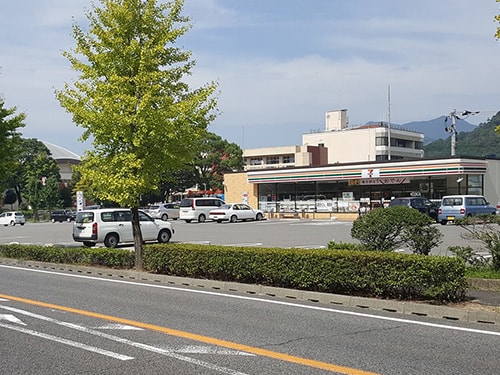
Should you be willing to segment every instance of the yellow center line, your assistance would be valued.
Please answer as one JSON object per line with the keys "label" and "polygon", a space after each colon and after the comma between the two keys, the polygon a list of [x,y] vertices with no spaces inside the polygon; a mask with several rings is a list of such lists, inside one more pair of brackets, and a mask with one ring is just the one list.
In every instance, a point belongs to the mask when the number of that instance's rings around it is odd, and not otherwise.
{"label": "yellow center line", "polygon": [[59,305],[7,295],[0,294],[0,298],[6,299],[23,303],[62,311],[105,320],[163,333],[169,335],[213,345],[254,354],[260,356],[266,357],[297,364],[347,375],[380,375],[380,374],[314,360],[290,355],[228,341],[192,333],[169,328],[147,323],[127,319]]}

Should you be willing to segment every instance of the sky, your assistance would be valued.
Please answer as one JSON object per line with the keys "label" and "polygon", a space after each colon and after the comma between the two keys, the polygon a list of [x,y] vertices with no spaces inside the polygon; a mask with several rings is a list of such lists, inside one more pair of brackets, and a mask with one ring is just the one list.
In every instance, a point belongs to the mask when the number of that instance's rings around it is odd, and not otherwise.
{"label": "sky", "polygon": [[[196,65],[187,81],[195,88],[216,80],[219,86],[218,103],[219,116],[209,127],[210,131],[244,148],[301,145],[302,134],[325,129],[325,112],[341,109],[348,109],[349,125],[353,127],[372,121],[390,121],[394,124],[430,120],[457,110],[481,111],[466,120],[474,125],[485,122],[500,110],[500,43],[494,36],[498,25],[493,16],[500,14],[499,5],[495,0],[257,0],[185,0],[184,14],[191,18],[192,29],[177,42],[183,49],[191,51]],[[80,155],[93,146],[78,140],[84,129],[75,124],[56,99],[54,92],[78,77],[61,53],[76,47],[70,30],[74,21],[83,27],[87,25],[85,13],[93,3],[88,0],[25,0],[2,2],[0,18],[0,94],[7,108],[15,107],[27,115],[24,128],[19,129],[24,138],[38,138],[66,148]]]}

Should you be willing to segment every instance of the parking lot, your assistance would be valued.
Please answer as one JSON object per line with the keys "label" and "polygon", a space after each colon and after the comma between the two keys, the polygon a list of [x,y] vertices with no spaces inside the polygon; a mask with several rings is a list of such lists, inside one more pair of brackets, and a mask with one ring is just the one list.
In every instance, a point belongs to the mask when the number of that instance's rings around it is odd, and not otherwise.
{"label": "parking lot", "polygon": [[[172,221],[175,231],[172,242],[198,243],[240,246],[278,247],[319,248],[325,248],[329,241],[342,242],[357,242],[351,238],[350,233],[352,222],[333,219],[329,220],[289,219],[273,219],[257,222],[219,223],[211,222],[199,223],[193,222],[189,224],[178,220]],[[45,222],[41,223],[28,223],[22,227],[18,225],[14,226],[0,227],[0,243],[9,243],[14,242],[28,244],[54,244],[68,246],[81,246],[81,243],[74,242],[72,238],[72,223],[58,223]],[[445,226],[435,224],[444,233],[443,242],[432,253],[438,255],[449,255],[448,246],[464,246],[469,245],[478,251],[482,251],[480,244],[466,240],[462,237],[463,231],[460,227],[449,224]],[[401,248],[399,252],[410,252],[406,249]]]}

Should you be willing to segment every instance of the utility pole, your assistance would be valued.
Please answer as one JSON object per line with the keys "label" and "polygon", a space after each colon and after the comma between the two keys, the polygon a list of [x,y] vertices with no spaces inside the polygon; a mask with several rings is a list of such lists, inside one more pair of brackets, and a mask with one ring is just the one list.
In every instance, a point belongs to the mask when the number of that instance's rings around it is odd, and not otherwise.
{"label": "utility pole", "polygon": [[[451,155],[453,158],[456,154],[456,137],[457,133],[456,128],[456,119],[462,119],[461,117],[457,116],[456,111],[455,109],[454,111],[450,113],[451,123],[450,127],[445,127],[445,131],[450,132],[451,134]],[[466,110],[461,113],[461,116],[467,116],[464,118],[466,118],[470,115],[474,115],[480,113],[479,111],[473,112]],[[448,118],[449,117],[446,117],[445,122],[447,122]]]}
{"label": "utility pole", "polygon": [[[457,135],[456,127],[456,118],[457,118],[456,114],[456,110],[454,110],[454,111],[450,113],[451,123],[450,127],[445,127],[445,131],[450,132],[451,134],[451,157],[455,156],[456,152],[456,133]],[[445,121],[447,121],[448,117],[447,117]]]}

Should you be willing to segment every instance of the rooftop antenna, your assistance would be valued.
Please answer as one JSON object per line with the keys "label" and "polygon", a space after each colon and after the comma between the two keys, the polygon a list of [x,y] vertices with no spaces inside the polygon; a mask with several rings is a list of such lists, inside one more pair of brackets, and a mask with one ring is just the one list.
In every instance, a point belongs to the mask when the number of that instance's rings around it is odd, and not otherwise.
{"label": "rooftop antenna", "polygon": [[390,102],[391,98],[390,93],[390,85],[388,85],[388,160],[391,160],[391,104]]}
{"label": "rooftop antenna", "polygon": [[[471,115],[474,115],[480,113],[479,111],[472,112],[467,110],[463,111],[461,114],[462,117],[460,117],[456,114],[456,110],[453,110],[450,114],[451,121],[451,125],[445,127],[445,131],[450,132],[451,134],[451,155],[453,158],[456,154],[456,137],[457,133],[456,128],[456,119],[462,119],[465,115],[465,119],[466,118]],[[448,117],[448,115],[445,119],[445,123],[447,123]]]}

